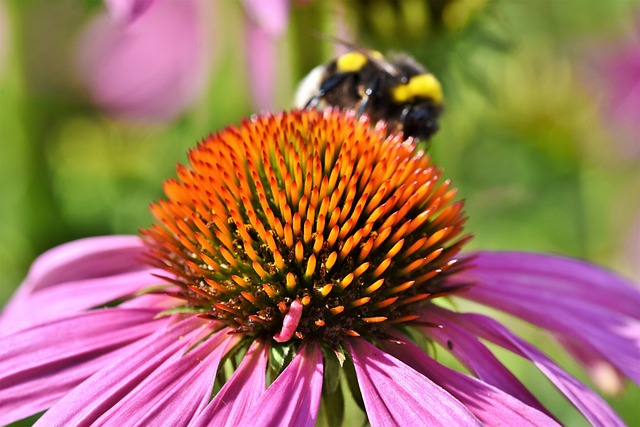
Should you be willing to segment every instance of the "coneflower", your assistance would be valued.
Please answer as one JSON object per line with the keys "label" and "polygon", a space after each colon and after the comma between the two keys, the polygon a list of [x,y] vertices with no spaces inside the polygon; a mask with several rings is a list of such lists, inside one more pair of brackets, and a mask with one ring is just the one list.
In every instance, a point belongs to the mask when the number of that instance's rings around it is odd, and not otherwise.
{"label": "coneflower", "polygon": [[[439,168],[409,140],[348,113],[330,110],[324,112],[304,111],[258,116],[207,138],[189,153],[189,166],[178,166],[177,178],[164,183],[166,198],[150,206],[156,222],[139,237],[120,236],[86,239],[54,249],[38,259],[1,318],[0,359],[0,423],[8,423],[49,408],[37,423],[44,426],[105,424],[114,425],[315,425],[321,402],[338,423],[343,403],[341,381],[346,382],[372,425],[557,425],[555,419],[479,339],[487,340],[532,361],[594,426],[624,424],[602,399],[555,364],[540,351],[486,315],[453,311],[445,303],[456,298],[469,299],[507,312],[552,332],[586,368],[602,363],[638,382],[639,291],[626,281],[593,265],[556,256],[509,252],[460,254],[465,241],[463,205]],[[472,376],[441,366],[432,353],[412,341],[436,343],[459,359]]]}

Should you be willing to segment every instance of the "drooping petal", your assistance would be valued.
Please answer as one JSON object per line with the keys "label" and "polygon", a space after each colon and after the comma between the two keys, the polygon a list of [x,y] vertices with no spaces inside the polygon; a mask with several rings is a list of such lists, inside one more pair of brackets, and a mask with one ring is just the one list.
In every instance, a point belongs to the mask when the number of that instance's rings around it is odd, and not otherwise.
{"label": "drooping petal", "polygon": [[607,403],[586,386],[570,375],[537,349],[513,334],[504,327],[494,320],[480,314],[462,314],[454,313],[444,309],[438,309],[436,314],[429,320],[439,323],[445,328],[454,323],[468,330],[479,337],[490,341],[534,363],[572,403],[576,406],[589,422],[596,426],[624,426],[624,424]]}
{"label": "drooping petal", "polygon": [[38,412],[49,407],[84,380],[97,371],[117,359],[121,353],[120,349],[152,333],[166,323],[166,319],[153,320],[158,311],[149,309],[102,309],[76,315],[69,316],[4,337],[0,339],[0,408],[0,425],[4,425]]}
{"label": "drooping petal", "polygon": [[362,339],[355,339],[350,342],[351,354],[369,420],[372,426],[408,425],[450,426],[455,425],[480,425],[479,421],[457,400],[431,380],[395,358]]}
{"label": "drooping petal", "polygon": [[271,385],[251,407],[251,409],[237,425],[244,426],[268,426],[287,425],[299,427],[313,427],[317,418],[322,388],[323,370],[322,354],[318,346],[312,342],[303,345],[292,361]]}
{"label": "drooping petal", "polygon": [[[596,304],[615,312],[625,314],[631,317],[640,318],[640,314],[637,309],[640,302],[640,294],[638,286],[614,273],[585,261],[549,254],[518,252],[492,252],[487,251],[470,254],[474,267],[457,276],[457,280],[463,282],[473,281],[473,288],[480,287],[484,288],[492,285],[491,281],[509,282],[508,288],[526,289],[532,292],[545,294],[562,299],[579,299],[582,303]],[[508,291],[512,289],[501,289]]]}
{"label": "drooping petal", "polygon": [[[80,58],[81,75],[86,82],[92,98],[96,104],[108,112],[124,119],[151,122],[160,122],[172,119],[184,111],[202,92],[210,63],[210,52],[203,10],[204,3],[199,0],[156,0],[146,6],[142,14],[137,13],[137,18],[125,25],[106,16],[99,16],[92,22],[83,36],[79,54]],[[131,15],[131,11],[124,7],[120,14]]]}
{"label": "drooping petal", "polygon": [[479,380],[446,367],[435,361],[407,339],[403,339],[405,344],[383,343],[383,348],[392,355],[424,375],[447,391],[458,400],[482,422],[486,425],[517,426],[528,426],[532,427],[547,426],[560,426],[557,422],[543,413],[527,405],[499,389]]}
{"label": "drooping petal", "polygon": [[[493,386],[511,395],[530,406],[542,412],[547,413],[546,409],[524,385],[506,368],[480,340],[465,329],[455,324],[449,324],[447,328],[427,327],[419,328],[423,333],[437,342],[444,348],[448,349],[467,369],[484,382]],[[440,318],[435,314],[433,306],[428,306],[420,312],[423,319],[431,321],[436,324],[440,324]]]}
{"label": "drooping petal", "polygon": [[176,353],[145,379],[127,395],[102,415],[96,424],[124,425],[131,424],[141,425],[170,426],[183,425],[197,416],[207,404],[211,395],[219,362],[229,349],[241,339],[240,334],[229,335],[227,329],[223,329],[207,339],[185,355],[180,352]]}
{"label": "drooping petal", "polygon": [[624,388],[624,384],[626,376],[612,365],[594,349],[583,343],[579,344],[566,336],[556,334],[556,338],[566,351],[586,369],[591,379],[601,390],[610,395],[615,395],[621,392]]}
{"label": "drooping petal", "polygon": [[504,311],[571,339],[577,345],[584,345],[587,351],[595,350],[599,355],[640,385],[640,365],[637,361],[640,351],[640,290],[616,275],[593,265],[580,261],[549,255],[505,252],[501,253],[482,252],[476,255],[473,268],[462,274],[456,280],[473,284],[461,296]]}
{"label": "drooping petal", "polygon": [[188,427],[224,426],[231,427],[237,426],[242,418],[250,408],[249,402],[256,402],[265,391],[265,384],[266,366],[268,358],[268,346],[260,341],[255,341],[243,359],[239,367],[216,395],[212,401]]}
{"label": "drooping petal", "polygon": [[[0,319],[0,333],[7,334],[28,327],[56,319],[62,314],[68,315],[78,313],[126,297],[130,297],[145,288],[153,286],[166,286],[162,281],[152,274],[163,274],[161,270],[148,268],[150,269],[124,273],[102,277],[68,282],[41,289],[37,292],[14,301],[5,311]],[[39,307],[35,311],[34,307]]]}
{"label": "drooping petal", "polygon": [[66,395],[42,416],[35,425],[49,427],[54,426],[89,425],[96,421],[100,416],[124,397],[168,359],[178,354],[182,354],[190,344],[190,338],[198,334],[202,328],[206,326],[205,322],[193,316],[169,327],[159,329],[153,334],[131,345],[123,355],[94,374]]}

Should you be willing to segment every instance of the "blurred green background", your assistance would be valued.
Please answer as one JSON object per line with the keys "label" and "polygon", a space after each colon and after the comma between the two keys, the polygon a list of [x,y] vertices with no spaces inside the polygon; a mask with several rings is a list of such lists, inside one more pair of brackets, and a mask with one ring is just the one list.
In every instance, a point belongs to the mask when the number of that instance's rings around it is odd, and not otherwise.
{"label": "blurred green background", "polygon": [[[430,150],[467,201],[468,229],[475,234],[471,248],[541,251],[567,254],[601,264],[637,281],[640,276],[640,99],[631,100],[636,120],[620,117],[615,103],[626,82],[616,78],[617,67],[629,66],[621,57],[640,53],[640,8],[636,0],[563,0],[493,1],[489,0],[325,1],[292,1],[286,32],[276,43],[273,111],[288,108],[298,81],[313,67],[332,58],[337,46],[317,34],[340,34],[356,44],[386,52],[397,50],[410,53],[437,75],[444,85],[446,110]],[[255,112],[248,81],[253,74],[245,61],[247,47],[241,29],[248,17],[240,0],[212,0],[206,20],[211,30],[212,59],[206,87],[191,106],[174,120],[151,124],[106,115],[91,99],[76,73],[78,41],[90,20],[105,10],[100,0],[0,0],[0,306],[4,305],[38,254],[63,242],[94,235],[132,233],[150,224],[149,202],[161,196],[161,181],[174,175],[175,163],[184,161],[186,151],[200,139]],[[567,425],[586,423],[524,365],[519,375],[535,383],[541,397]],[[640,425],[637,386],[609,400],[630,425]],[[574,366],[570,370],[591,385]]]}

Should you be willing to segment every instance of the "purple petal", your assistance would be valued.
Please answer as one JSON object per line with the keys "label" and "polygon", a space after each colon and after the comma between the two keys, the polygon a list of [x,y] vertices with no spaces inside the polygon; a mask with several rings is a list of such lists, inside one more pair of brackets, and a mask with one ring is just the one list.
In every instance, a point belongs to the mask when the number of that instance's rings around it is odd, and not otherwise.
{"label": "purple petal", "polygon": [[90,425],[123,398],[157,369],[163,363],[178,354],[182,354],[190,344],[190,338],[199,334],[201,329],[207,325],[202,320],[195,317],[191,317],[167,328],[162,328],[152,335],[131,345],[120,357],[94,374],[61,399],[38,420],[36,426],[55,426]]}
{"label": "purple petal", "polygon": [[114,425],[164,425],[168,426],[183,425],[197,416],[209,401],[212,391],[219,362],[229,349],[236,345],[242,337],[237,334],[229,335],[226,327],[186,354],[176,353],[105,413],[96,422]]}
{"label": "purple petal", "polygon": [[28,276],[22,284],[18,292],[32,293],[41,289],[72,281],[95,278],[122,273],[147,269],[148,267],[140,262],[140,258],[144,250],[144,244],[138,236],[115,236],[97,237],[82,239],[58,246],[39,256],[34,262],[30,269]]}
{"label": "purple petal", "polygon": [[256,402],[265,391],[265,384],[266,366],[268,358],[268,346],[259,341],[255,341],[230,379],[225,384],[212,401],[189,426],[194,427],[221,426],[237,426],[250,408],[249,402]]}
{"label": "purple petal", "polygon": [[245,11],[254,24],[263,29],[270,38],[279,38],[283,34],[287,27],[289,10],[289,0],[244,0]]}
{"label": "purple petal", "polygon": [[[465,329],[455,324],[450,324],[445,328],[429,327],[419,328],[423,333],[438,342],[442,347],[447,349],[472,373],[484,382],[493,386],[511,395],[530,406],[542,412],[548,413],[544,407],[533,395],[491,352],[483,343]],[[432,322],[436,324],[441,324],[442,318],[436,315],[431,305],[421,311],[423,320]]]}
{"label": "purple petal", "polygon": [[272,426],[285,425],[304,427],[313,427],[317,417],[321,395],[323,376],[323,369],[322,354],[318,346],[313,343],[304,344],[290,364],[251,407],[251,409],[238,425]]}
{"label": "purple petal", "polygon": [[552,293],[552,297],[558,297],[570,299],[580,299],[583,303],[595,304],[637,319],[640,318],[638,307],[640,303],[640,293],[638,286],[612,272],[585,261],[549,254],[518,252],[487,252],[471,253],[473,268],[460,275],[460,281],[474,281],[474,287],[489,287],[492,280],[510,281],[508,288],[523,288],[533,292],[547,294]]}
{"label": "purple petal", "polygon": [[616,395],[623,391],[626,376],[616,369],[595,350],[583,344],[581,345],[576,343],[567,337],[562,335],[556,335],[556,338],[559,342],[570,355],[579,361],[586,370],[594,383],[607,394],[612,395]]}
{"label": "purple petal", "polygon": [[640,385],[640,365],[637,361],[640,351],[640,291],[622,278],[593,265],[580,261],[549,255],[517,253],[479,253],[474,260],[475,267],[455,279],[473,284],[461,296],[504,311],[547,329],[568,337],[578,345],[585,346],[586,351],[596,351],[600,358],[608,361]]}
{"label": "purple petal", "polygon": [[459,314],[450,312],[444,309],[437,309],[440,315],[434,316],[433,320],[437,317],[437,322],[447,328],[454,323],[468,330],[481,338],[488,340],[516,354],[533,362],[579,410],[594,426],[624,426],[624,424],[610,407],[594,392],[562,369],[541,352],[523,340],[513,334],[497,322],[485,316],[477,314]]}
{"label": "purple petal", "polygon": [[366,409],[367,415],[372,427],[398,425],[416,426],[420,425],[441,426],[463,425],[467,426],[480,424],[476,418],[456,399],[426,377],[363,339],[353,339],[350,344],[352,357]]}
{"label": "purple petal", "polygon": [[105,16],[100,16],[92,22],[83,37],[80,53],[81,73],[87,83],[94,101],[108,112],[127,119],[154,122],[159,122],[171,119],[183,112],[202,92],[210,63],[210,47],[207,42],[206,24],[203,20],[203,4],[198,0],[156,0],[134,21],[124,26]]}
{"label": "purple petal", "polygon": [[138,296],[130,300],[124,302],[117,307],[124,308],[156,308],[161,311],[168,310],[176,307],[176,300],[175,298],[162,293],[156,294],[149,293]]}
{"label": "purple petal", "polygon": [[153,320],[158,311],[141,309],[104,309],[67,317],[54,321],[7,336],[0,339],[0,405],[3,409],[0,413],[0,425],[4,425],[38,412],[49,407],[92,374],[117,359],[122,352],[117,350],[152,333],[167,322],[163,320]]}
{"label": "purple petal", "polygon": [[119,22],[126,24],[132,22],[145,12],[148,7],[156,0],[105,0],[105,3],[112,18]]}
{"label": "purple petal", "polygon": [[446,390],[458,400],[482,422],[487,425],[520,426],[560,426],[557,422],[543,413],[523,403],[499,389],[474,378],[441,365],[408,340],[404,339],[405,343],[400,345],[387,342],[383,343],[384,349],[400,360],[424,375]]}
{"label": "purple petal", "polygon": [[[99,306],[118,299],[132,296],[137,292],[147,287],[163,285],[162,281],[151,274],[155,273],[162,274],[162,270],[148,269],[140,271],[124,273],[105,277],[74,281],[69,282],[44,289],[14,301],[4,312],[0,320],[0,332],[4,334],[56,319],[63,313],[67,315],[81,312],[88,309]],[[38,311],[32,308],[38,306]]]}

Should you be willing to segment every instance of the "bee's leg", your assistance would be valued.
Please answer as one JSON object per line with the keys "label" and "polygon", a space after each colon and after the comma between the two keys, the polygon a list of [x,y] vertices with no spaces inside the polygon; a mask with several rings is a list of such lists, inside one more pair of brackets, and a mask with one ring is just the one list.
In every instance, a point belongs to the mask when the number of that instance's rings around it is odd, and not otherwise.
{"label": "bee's leg", "polygon": [[304,108],[307,109],[314,109],[319,103],[322,97],[320,94],[318,94],[310,99]]}
{"label": "bee's leg", "polygon": [[369,102],[374,93],[377,91],[380,81],[379,76],[375,76],[372,80],[370,85],[366,89],[363,95],[359,106],[357,112],[357,116],[359,117],[364,113]]}
{"label": "bee's leg", "polygon": [[399,120],[400,123],[404,124],[406,121],[412,109],[412,105],[408,105],[404,107],[401,113]]}
{"label": "bee's leg", "polygon": [[328,93],[341,84],[349,77],[355,74],[351,72],[347,72],[345,73],[339,73],[332,76],[326,79],[320,86],[318,90],[318,94],[311,98],[307,104],[306,104],[305,108],[315,108],[319,103],[326,95]]}

